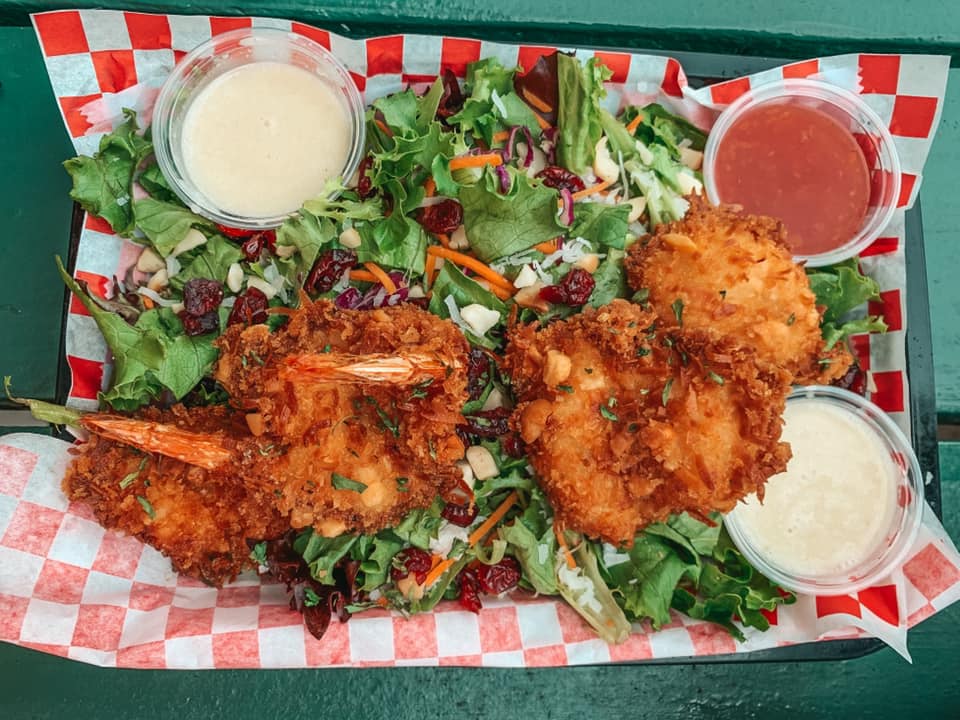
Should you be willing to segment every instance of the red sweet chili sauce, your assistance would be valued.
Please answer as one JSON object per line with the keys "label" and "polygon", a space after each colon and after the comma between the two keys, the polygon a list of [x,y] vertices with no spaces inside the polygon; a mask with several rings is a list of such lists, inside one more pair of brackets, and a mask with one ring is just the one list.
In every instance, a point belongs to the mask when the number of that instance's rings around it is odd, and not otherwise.
{"label": "red sweet chili sauce", "polygon": [[741,204],[747,213],[772,216],[784,222],[792,252],[796,255],[814,255],[832,250],[850,241],[861,228],[867,211],[870,195],[870,175],[865,157],[853,134],[839,122],[821,110],[793,103],[768,102],[749,109],[731,125],[718,146],[714,174],[717,193],[722,202]]}

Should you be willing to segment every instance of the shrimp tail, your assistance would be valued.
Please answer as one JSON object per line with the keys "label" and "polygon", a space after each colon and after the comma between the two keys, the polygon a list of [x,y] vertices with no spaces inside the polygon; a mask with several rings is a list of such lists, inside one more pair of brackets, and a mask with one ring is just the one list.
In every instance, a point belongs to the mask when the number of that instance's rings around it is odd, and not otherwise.
{"label": "shrimp tail", "polygon": [[90,432],[107,439],[145,451],[173,458],[188,464],[211,470],[228,462],[232,457],[231,451],[224,447],[217,435],[184,430],[170,424],[111,415],[91,414],[80,417],[79,424]]}
{"label": "shrimp tail", "polygon": [[355,384],[378,383],[400,385],[411,385],[445,378],[454,368],[456,363],[446,363],[434,356],[418,354],[402,355],[386,355],[376,354],[356,355],[333,353],[320,354],[302,354],[289,357],[285,360],[280,372],[282,379],[292,382],[338,382]]}

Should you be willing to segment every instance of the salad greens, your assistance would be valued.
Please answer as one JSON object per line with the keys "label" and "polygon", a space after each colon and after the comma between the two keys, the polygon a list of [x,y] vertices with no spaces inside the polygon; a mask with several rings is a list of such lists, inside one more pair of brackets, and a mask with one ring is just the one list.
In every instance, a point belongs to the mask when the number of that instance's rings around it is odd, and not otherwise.
{"label": "salad greens", "polygon": [[[367,153],[356,180],[334,182],[274,231],[252,233],[215,225],[182,205],[153,159],[149,130],[141,135],[133,112],[125,110],[123,123],[102,139],[97,154],[64,163],[73,181],[71,197],[122,235],[148,248],[142,274],[127,274],[110,301],[94,296],[59,265],[64,282],[90,312],[113,354],[113,378],[101,401],[119,411],[132,411],[163,398],[182,399],[210,375],[218,354],[213,341],[230,320],[231,310],[255,289],[274,306],[296,307],[300,292],[335,300],[340,307],[377,307],[412,299],[459,326],[480,357],[503,349],[510,316],[543,323],[578,311],[573,305],[520,302],[520,295],[561,283],[575,268],[590,275],[589,306],[599,307],[629,295],[623,263],[627,248],[656,224],[682,218],[702,179],[690,158],[703,150],[707,134],[658,104],[626,108],[616,117],[601,106],[610,71],[594,58],[582,64],[575,57],[558,54],[523,74],[492,57],[470,64],[462,92],[452,75],[439,78],[420,95],[412,88],[375,100],[366,115]],[[718,515],[702,521],[683,514],[645,528],[628,548],[615,548],[554,527],[554,514],[526,459],[506,452],[500,438],[475,440],[493,458],[497,474],[474,482],[470,502],[476,513],[464,527],[448,520],[442,499],[375,534],[323,537],[307,528],[285,542],[306,571],[305,607],[321,607],[321,591],[343,587],[348,566],[351,590],[347,613],[385,606],[407,613],[426,611],[443,599],[463,598],[482,568],[516,563],[519,587],[537,594],[562,597],[608,641],[624,640],[634,623],[668,624],[672,610],[716,623],[743,640],[743,627],[767,629],[765,612],[794,599],[752,569],[731,543]],[[822,334],[830,347],[854,333],[884,331],[881,318],[857,316],[856,309],[878,295],[878,286],[853,261],[807,271],[811,287],[825,310]],[[185,290],[190,282],[213,280],[223,291],[215,330],[190,331],[183,315]],[[479,391],[461,411],[466,419],[493,424],[487,404],[500,396],[509,415],[512,387],[492,364]],[[435,578],[421,587],[393,579],[414,550],[434,557]],[[55,422],[76,423],[77,413],[33,402],[34,413]],[[367,262],[382,268],[397,288],[391,295],[372,272],[349,273]],[[261,567],[274,562],[270,543],[258,543],[250,556]],[[335,474],[334,486],[360,492],[364,484]],[[322,288],[315,285],[317,269],[336,267]],[[492,324],[480,327],[465,308],[480,309]]]}

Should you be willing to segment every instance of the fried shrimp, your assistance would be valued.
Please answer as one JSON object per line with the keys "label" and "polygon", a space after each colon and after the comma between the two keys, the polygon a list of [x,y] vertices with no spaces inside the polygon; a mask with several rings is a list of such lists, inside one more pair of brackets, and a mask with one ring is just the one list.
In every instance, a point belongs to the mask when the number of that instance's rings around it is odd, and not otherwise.
{"label": "fried shrimp", "polygon": [[307,303],[279,330],[271,334],[266,326],[232,327],[218,342],[222,352],[215,376],[231,395],[231,402],[246,412],[250,432],[276,442],[277,456],[272,465],[279,506],[295,527],[311,526],[326,536],[349,532],[375,532],[396,523],[413,508],[428,506],[438,494],[445,495],[463,476],[454,463],[463,457],[465,447],[455,432],[466,397],[468,343],[454,324],[410,305],[367,311],[338,310],[331,302]]}
{"label": "fried shrimp", "polygon": [[728,511],[746,494],[760,492],[769,476],[784,470],[790,455],[789,445],[779,442],[784,406],[791,382],[787,371],[758,359],[753,351],[710,332],[673,328],[659,329],[656,315],[620,299],[539,330],[530,325],[513,328],[505,358],[519,401],[513,420],[528,446],[529,458],[554,508],[559,525],[616,544],[631,544],[639,529],[684,510],[701,517],[713,511]]}
{"label": "fried shrimp", "polygon": [[741,214],[730,207],[714,207],[696,195],[684,220],[658,226],[653,233],[631,245],[624,263],[632,289],[647,292],[649,304],[665,324],[682,326],[686,329],[710,328],[756,350],[761,359],[784,367],[799,384],[826,383],[844,375],[853,360],[848,351],[839,345],[826,352],[820,329],[822,315],[803,268],[794,262],[786,245],[783,224],[771,218]]}
{"label": "fried shrimp", "polygon": [[[290,527],[287,519],[276,507],[274,494],[268,484],[257,480],[262,469],[261,442],[249,436],[242,415],[217,407],[187,409],[178,405],[168,411],[145,410],[142,419],[111,417],[105,419],[114,432],[113,439],[93,434],[88,443],[78,446],[62,485],[69,499],[88,504],[103,527],[122,531],[141,539],[169,557],[175,569],[218,586],[230,580],[250,563],[248,541],[277,538]],[[190,465],[177,457],[202,461],[222,452],[230,461]],[[100,433],[99,416],[88,416],[91,431]]]}

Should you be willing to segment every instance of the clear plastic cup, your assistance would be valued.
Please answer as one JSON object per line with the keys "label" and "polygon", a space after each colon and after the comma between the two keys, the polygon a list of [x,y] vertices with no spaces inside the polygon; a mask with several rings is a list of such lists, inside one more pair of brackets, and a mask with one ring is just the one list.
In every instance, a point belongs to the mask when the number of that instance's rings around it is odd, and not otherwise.
{"label": "clear plastic cup", "polygon": [[348,180],[357,169],[364,153],[365,136],[364,105],[356,86],[345,67],[327,50],[309,38],[279,29],[265,28],[244,28],[216,35],[184,56],[161,87],[154,109],[152,127],[156,158],[161,171],[179,198],[195,212],[216,222],[231,227],[258,230],[279,226],[290,213],[270,216],[242,216],[219,207],[196,186],[187,173],[182,150],[182,126],[191,103],[213,80],[238,67],[252,63],[265,61],[287,63],[311,72],[327,84],[342,103],[351,131],[351,139],[341,176]]}
{"label": "clear plastic cup", "polygon": [[795,387],[788,399],[788,403],[814,402],[827,404],[844,412],[875,434],[889,453],[896,476],[890,490],[894,510],[889,527],[882,539],[859,563],[840,574],[830,575],[801,575],[777,565],[775,560],[767,556],[752,542],[739,517],[739,506],[725,516],[724,524],[732,540],[744,556],[760,573],[788,590],[811,595],[846,595],[867,587],[886,577],[901,563],[917,537],[925,504],[923,476],[918,460],[906,436],[880,408],[855,393],[831,386]]}
{"label": "clear plastic cup", "polygon": [[713,170],[725,135],[738,120],[754,108],[767,103],[786,103],[797,104],[821,111],[840,123],[854,134],[863,150],[870,174],[870,194],[867,211],[859,231],[844,244],[832,250],[817,254],[793,256],[796,261],[815,267],[833,264],[857,255],[879,236],[892,218],[899,199],[901,183],[901,168],[897,152],[890,132],[878,115],[858,96],[832,84],[806,79],[787,79],[782,81],[765,84],[747,91],[721,113],[708,136],[703,163],[704,183],[708,198],[714,204],[737,202],[736,198],[722,196],[717,187]]}

